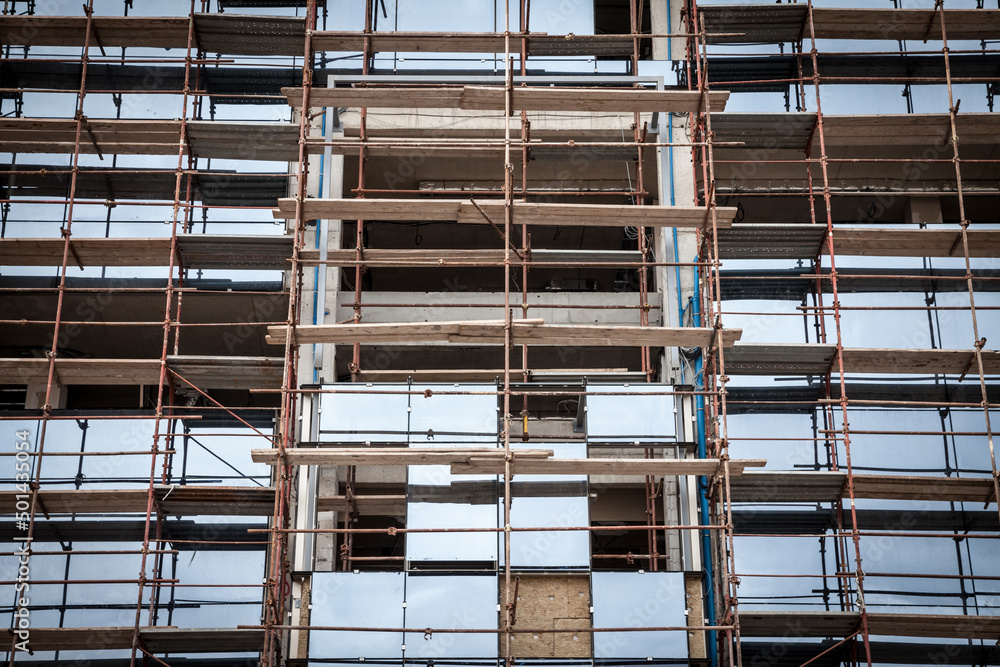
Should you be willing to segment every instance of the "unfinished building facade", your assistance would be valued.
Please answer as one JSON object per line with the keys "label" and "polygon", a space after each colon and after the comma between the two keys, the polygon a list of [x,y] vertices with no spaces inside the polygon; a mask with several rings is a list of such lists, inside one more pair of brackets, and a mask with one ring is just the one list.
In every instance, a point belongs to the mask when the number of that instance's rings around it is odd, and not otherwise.
{"label": "unfinished building facade", "polygon": [[705,0],[359,0],[9,1],[0,16],[0,386],[3,613],[7,664],[206,667],[236,665],[727,665],[1000,665],[1000,516],[993,428],[999,415],[1000,161],[994,108],[1000,11],[979,0],[738,4]]}

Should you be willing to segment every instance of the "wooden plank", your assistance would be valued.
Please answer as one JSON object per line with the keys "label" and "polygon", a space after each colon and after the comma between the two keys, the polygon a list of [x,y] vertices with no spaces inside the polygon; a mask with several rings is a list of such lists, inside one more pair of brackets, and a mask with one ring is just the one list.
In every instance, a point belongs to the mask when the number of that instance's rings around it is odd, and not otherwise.
{"label": "wooden plank", "polygon": [[[453,474],[502,474],[505,466],[503,450],[498,448],[434,449],[414,448],[389,451],[377,448],[338,449],[298,449],[286,451],[285,462],[289,465],[450,465]],[[565,475],[602,474],[637,475],[655,474],[676,475],[711,475],[718,471],[720,463],[719,459],[640,459],[636,458],[554,459],[552,450],[516,450],[513,470],[520,474],[542,474]],[[250,452],[254,462],[278,465],[278,452],[274,449],[255,449]],[[740,475],[746,467],[763,467],[767,461],[760,459],[730,460],[730,474]]]}
{"label": "wooden plank", "polygon": [[[851,228],[847,229],[837,228],[834,232],[834,248],[837,255],[928,257],[964,257],[964,247],[960,230],[943,230],[933,229],[911,230]],[[974,258],[993,257],[1000,255],[1000,230],[985,230],[969,229],[968,234],[969,256]]]}
{"label": "wooden plank", "polygon": [[[457,220],[461,205],[468,200],[442,199],[314,199],[310,198],[303,203],[303,215],[311,219],[316,218],[350,220],[392,219],[422,221],[453,221]],[[278,199],[278,206],[274,214],[276,219],[293,219],[295,215],[296,201],[290,198]]]}
{"label": "wooden plank", "polygon": [[[827,39],[916,40],[922,41],[926,38],[933,40],[941,40],[940,16],[931,9],[862,9],[814,8],[814,21],[817,38]],[[945,9],[948,40],[964,39],[987,40],[1000,38],[1000,9]]]}
{"label": "wooden plank", "polygon": [[[711,221],[707,208],[692,206],[625,206],[582,204],[548,204],[515,202],[512,209],[512,221],[516,224],[547,226],[587,226],[608,227],[631,226],[697,228],[710,225]],[[480,211],[470,202],[462,202],[457,222],[468,224],[489,224]],[[498,224],[503,221],[504,207],[502,202],[477,202],[486,214]],[[719,228],[730,227],[737,211],[732,207],[716,207]]]}
{"label": "wooden plank", "polygon": [[[170,367],[175,369],[202,389],[267,387],[280,386],[282,359],[267,357],[185,357],[186,361],[170,363]],[[83,359],[57,358],[55,366],[56,382],[67,385],[157,385],[160,377],[160,361],[153,359]],[[47,381],[49,360],[38,358],[2,358],[0,362],[0,376],[5,384],[18,385]]]}
{"label": "wooden plank", "polygon": [[[170,238],[102,239],[73,238],[71,244],[77,255],[71,254],[68,261],[71,266],[75,265],[78,256],[85,266],[150,266],[165,265],[169,258]],[[0,264],[10,266],[55,266],[61,264],[64,247],[64,239],[7,238],[0,240]]]}
{"label": "wooden plank", "polygon": [[[318,136],[307,143],[311,154],[320,154],[328,147],[334,155],[356,156],[363,144],[368,157],[407,157],[442,158],[455,157],[485,159],[499,158],[505,154],[502,142],[467,139],[436,138],[432,140],[423,139],[397,138],[388,140],[378,139],[368,142],[362,142],[355,138],[347,138],[325,143]],[[637,145],[632,140],[622,141],[620,135],[610,139],[618,145],[594,142],[581,141],[565,142],[547,141],[541,146],[541,141],[525,142],[515,141],[512,145],[512,160],[519,165],[521,160],[521,148],[529,148],[529,159],[538,160],[570,159],[574,156],[586,156],[587,161],[631,161],[635,158]]]}
{"label": "wooden plank", "polygon": [[78,650],[98,650],[131,649],[134,627],[100,627],[54,628],[32,627],[30,634],[30,646],[33,651]]}
{"label": "wooden plank", "polygon": [[[633,226],[699,228],[711,223],[708,209],[704,207],[684,206],[624,206],[589,204],[528,203],[515,202],[512,211],[514,224],[549,226],[589,226],[612,227]],[[470,200],[454,199],[308,199],[302,206],[304,216],[309,219],[441,221],[454,221],[467,224],[489,224]],[[495,201],[476,202],[497,225],[503,222],[503,203]],[[274,215],[277,219],[295,219],[295,200],[290,198],[279,199]],[[735,207],[717,207],[717,215],[719,228],[730,227],[737,211]]]}
{"label": "wooden plank", "polygon": [[[879,349],[846,348],[843,353],[845,371],[851,373],[887,373],[910,374],[932,373],[960,375],[967,372],[973,375],[978,375],[978,366],[974,360],[974,350]],[[982,354],[985,372],[989,374],[1000,373],[1000,351],[984,350]]]}
{"label": "wooden plank", "polygon": [[[504,369],[400,369],[396,370],[386,369],[361,370],[361,380],[365,382],[405,382],[409,379],[422,382],[491,382],[504,376]],[[644,381],[646,375],[640,371],[629,371],[625,368],[568,368],[564,369],[541,368],[529,370],[529,374],[534,380],[575,379],[586,377],[594,380],[621,382]],[[524,371],[519,368],[511,368],[511,374],[515,377],[521,377]]]}
{"label": "wooden plank", "polygon": [[[848,497],[846,473],[838,471],[803,472],[795,471],[764,471],[745,474],[732,483],[733,501],[754,503],[775,502],[829,502]],[[993,490],[993,482],[988,478],[962,478],[927,476],[881,475],[854,475],[854,493],[856,498],[871,499],[971,502],[986,502]]]}
{"label": "wooden plank", "polygon": [[[871,634],[907,637],[935,637],[994,640],[1000,633],[1000,616],[951,615],[935,614],[905,614],[868,612],[868,626]],[[854,612],[786,611],[765,612],[757,611],[745,611],[740,614],[741,631],[745,636],[764,637],[786,637],[791,627],[798,636],[823,636],[844,637],[856,630],[860,622],[860,615]]]}
{"label": "wooden plank", "polygon": [[[366,265],[381,265],[401,267],[444,266],[479,266],[483,265],[502,266],[505,252],[501,249],[388,249],[366,248],[363,252],[362,263]],[[356,251],[352,249],[329,250],[327,264],[333,266],[353,266],[356,261]],[[300,257],[307,260],[318,260],[318,253],[310,250],[307,254],[300,253]],[[512,264],[522,264],[516,256],[511,256]]]}
{"label": "wooden plank", "polygon": [[[291,256],[291,237],[275,236],[242,237],[235,236],[181,235],[177,240],[184,268],[235,268],[260,269],[264,265],[284,268]],[[169,260],[170,238],[73,238],[70,245],[74,251],[69,258],[70,267],[78,264],[77,259],[85,266],[166,266]],[[64,243],[63,239],[6,238],[0,240],[0,265],[15,266],[59,266],[62,261]]]}
{"label": "wooden plank", "polygon": [[[851,8],[815,7],[813,11],[813,22],[817,39],[888,40],[941,40],[940,18],[932,9]],[[709,43],[791,42],[803,35],[808,36],[807,13],[803,7],[789,7],[785,5],[708,5],[702,9],[707,24]],[[994,9],[945,9],[948,38],[953,39],[995,39],[1000,37],[1000,12]]]}
{"label": "wooden plank", "polygon": [[[496,53],[505,51],[504,33],[480,32],[426,32],[386,31],[369,35],[371,52],[439,53]],[[512,43],[520,44],[523,37],[527,39],[528,55],[608,55],[612,54],[631,55],[633,39],[628,35],[550,35],[542,33],[511,33]],[[313,51],[338,51],[359,52],[364,49],[365,33],[353,31],[315,31],[312,36]]]}
{"label": "wooden plank", "polygon": [[[140,629],[140,639],[146,649],[153,653],[244,652],[257,652],[262,649],[265,632],[263,628],[193,628],[150,627]],[[101,636],[99,630],[95,636]]]}
{"label": "wooden plank", "polygon": [[[824,137],[828,146],[873,148],[883,146],[902,146],[919,149],[915,156],[930,144],[945,145],[950,139],[950,119],[948,114],[890,114],[886,115],[824,115]],[[809,113],[775,114],[771,113],[737,112],[717,114],[713,119],[717,142],[744,142],[744,147],[716,149],[735,155],[754,148],[804,150],[809,137],[813,139],[815,149],[819,138],[811,131],[816,115]],[[963,145],[995,145],[1000,131],[1000,121],[994,113],[961,113],[957,118],[959,139]]]}
{"label": "wooden plank", "polygon": [[[156,384],[159,380],[159,360],[131,359],[114,360],[98,359],[56,359],[56,380],[62,384],[89,384],[93,385],[140,384]],[[49,363],[47,359],[35,358],[0,358],[0,375],[6,384],[25,384],[46,381]]]}
{"label": "wooden plank", "polygon": [[[703,100],[700,92],[684,90],[657,90],[621,88],[516,87],[512,97],[514,110],[535,111],[646,112],[694,113],[700,111]],[[380,108],[449,108],[469,110],[490,110],[503,111],[505,107],[505,88],[498,86],[387,86],[316,88],[310,93],[310,106],[315,107],[338,106]],[[712,92],[708,99],[713,111],[724,111],[729,92]],[[302,88],[288,87],[280,90],[294,108],[302,105]]]}
{"label": "wooden plank", "polygon": [[[824,136],[829,146],[858,146],[862,147],[889,146],[908,146],[924,148],[928,142],[937,142],[940,146],[950,141],[950,117],[946,114],[891,114],[887,115],[844,115],[824,116]],[[989,113],[963,113],[957,117],[958,133],[962,145],[978,144],[994,145],[1000,125],[1000,119]]]}
{"label": "wooden plank", "polygon": [[916,637],[935,637],[969,639],[981,639],[995,642],[1000,633],[1000,615],[918,614],[869,613],[868,619],[870,634]]}
{"label": "wooden plank", "polygon": [[[463,88],[459,86],[432,86],[410,87],[385,86],[376,87],[313,88],[310,94],[310,104],[312,108],[332,106],[403,109],[422,108],[460,108]],[[302,106],[302,87],[287,87],[281,89],[281,94],[285,96],[291,106],[297,108]]]}
{"label": "wooden plank", "polygon": [[[302,55],[305,27],[301,17],[231,15],[227,14],[195,14],[196,42],[202,49],[214,53],[253,55]],[[189,23],[187,17],[110,17],[96,16],[93,23],[96,34],[104,47],[186,48]],[[440,53],[495,53],[504,51],[504,34],[494,32],[428,32],[386,31],[369,35],[371,52]],[[86,16],[44,16],[0,16],[0,43],[33,46],[82,46],[86,35]],[[630,35],[561,35],[511,33],[511,41],[518,44],[526,37],[530,55],[630,55],[633,41]],[[313,51],[363,51],[366,34],[353,31],[315,31],[312,36]],[[269,39],[246,40],[246,34],[268,35]],[[97,48],[97,39],[91,35],[91,47]]]}
{"label": "wooden plank", "polygon": [[[466,462],[472,459],[490,460],[495,459],[503,463],[504,451],[498,448],[475,448],[436,449],[424,448],[369,448],[299,449],[286,451],[286,462],[290,465],[448,465],[458,462]],[[254,462],[276,465],[278,460],[278,452],[274,449],[256,449],[250,451]],[[516,457],[527,459],[544,459],[553,455],[553,451],[531,449],[516,451]]]}
{"label": "wooden plank", "polygon": [[[504,52],[505,42],[503,33],[481,32],[477,33],[386,31],[369,35],[371,53],[394,51],[394,52],[463,53],[485,53]],[[312,36],[314,51],[340,51],[359,52],[363,50],[366,37],[364,33],[353,31],[315,31]],[[511,39],[521,39],[512,34]]]}
{"label": "wooden plank", "polygon": [[854,475],[855,496],[860,498],[928,501],[987,502],[994,490],[993,482],[988,478],[967,478],[879,475]]}
{"label": "wooden plank", "polygon": [[[699,91],[558,87],[515,87],[512,94],[513,109],[531,111],[610,111],[695,113],[699,111],[704,99]],[[505,111],[504,88],[493,86],[465,86],[461,101],[461,109]],[[729,92],[713,92],[708,96],[712,111],[723,111],[729,96]]]}
{"label": "wooden plank", "polygon": [[747,610],[740,613],[740,627],[742,635],[753,637],[785,637],[792,628],[796,636],[815,636],[846,637],[856,630],[860,620],[860,615],[853,612],[786,611],[764,612]]}
{"label": "wooden plank", "polygon": [[[833,232],[834,246],[837,255],[897,257],[964,257],[964,249],[960,229],[911,229],[863,227],[852,228],[836,227]],[[792,258],[813,259],[818,251],[828,255],[828,247],[825,241],[825,229],[810,224],[795,223],[791,224],[739,224],[723,231],[719,238],[721,258],[750,259]],[[995,257],[1000,255],[1000,230],[984,229],[969,229],[968,236],[970,257]]]}
{"label": "wooden plank", "polygon": [[731,486],[732,497],[735,502],[757,503],[816,502],[832,502],[840,498],[846,481],[846,473],[837,471],[788,472],[756,471],[733,480]]}
{"label": "wooden plank", "polygon": [[[333,343],[358,343],[367,344],[427,342],[445,342],[463,344],[502,344],[504,340],[504,324],[501,320],[472,321],[315,325],[304,325],[296,328],[296,344]],[[516,344],[562,346],[600,346],[707,347],[713,344],[714,331],[704,328],[568,325],[545,325],[542,320],[514,320],[511,341]],[[268,330],[267,342],[284,346],[288,329],[281,326],[270,326]],[[723,330],[722,341],[724,346],[731,347],[740,337],[742,329]]]}
{"label": "wooden plank", "polygon": [[[147,650],[158,653],[259,651],[263,643],[264,631],[261,627],[243,629],[227,628],[183,629],[170,626],[140,627],[140,639]],[[133,627],[100,627],[54,628],[31,627],[30,645],[33,651],[79,650],[102,651],[132,648]]]}
{"label": "wooden plank", "polygon": [[[474,157],[482,159],[498,158],[504,155],[504,147],[495,142],[489,143],[479,141],[475,142],[465,139],[455,139],[440,138],[429,144],[426,140],[395,139],[388,146],[377,142],[365,144],[366,154],[371,157]],[[321,138],[317,138],[314,143],[310,142],[309,149],[314,154],[321,154],[325,148],[329,147],[333,155],[356,155],[363,144],[360,140],[353,138],[340,139],[324,144]],[[588,158],[598,151],[598,147],[591,147],[586,154]],[[514,159],[520,160],[519,144],[515,149]],[[585,145],[580,150],[588,150]],[[622,145],[631,147],[630,144]]]}
{"label": "wooden plank", "polygon": [[[147,502],[147,491],[143,489],[120,489],[117,490],[40,490],[38,494],[38,511],[47,515],[62,514],[125,513],[145,513]],[[17,493],[13,491],[0,491],[0,513],[13,514]]]}
{"label": "wooden plank", "polygon": [[[157,486],[154,490],[158,505],[166,515],[178,516],[217,515],[264,516],[269,515],[273,508],[273,489],[254,487]],[[147,506],[147,489],[75,490],[44,489],[38,492],[39,509],[47,515],[60,514],[94,514],[145,513]],[[0,512],[7,514],[14,513],[17,493],[13,491],[0,491]]]}
{"label": "wooden plank", "polygon": [[[195,156],[247,160],[267,160],[288,161],[297,159],[297,130],[288,123],[189,121],[189,144],[180,145],[180,121],[88,118],[80,142],[80,151],[89,154],[110,154],[177,155],[179,150],[186,155],[190,150]],[[72,152],[76,138],[77,122],[69,119],[27,118],[2,118],[0,122],[0,135],[4,136],[3,149],[10,152],[49,153]]]}
{"label": "wooden plank", "polygon": [[[647,459],[625,458],[588,458],[578,459],[515,460],[512,465],[514,474],[568,475],[712,475],[719,471],[720,459]],[[473,458],[467,463],[456,463],[451,465],[451,474],[504,474],[504,460]],[[742,475],[746,467],[763,467],[767,461],[760,459],[733,459],[729,461],[730,475]]]}
{"label": "wooden plank", "polygon": [[[367,515],[402,515],[406,514],[407,495],[357,495],[352,498],[353,502],[352,507],[356,507],[359,513]],[[317,500],[317,511],[346,511],[348,506],[347,495],[335,495],[333,496],[319,496]]]}
{"label": "wooden plank", "polygon": [[304,17],[272,15],[259,16],[213,13],[194,13],[194,24],[197,43],[202,50],[213,53],[248,55],[268,55],[301,56],[305,45],[306,26]]}
{"label": "wooden plank", "polygon": [[[972,349],[965,350],[845,348],[843,352],[844,369],[846,373],[936,374],[979,374]],[[835,346],[819,344],[740,344],[726,354],[726,370],[733,374],[756,375],[822,374],[830,370],[836,373],[837,367],[833,362],[836,351]],[[1000,373],[1000,351],[985,349],[982,353],[985,373],[990,374]]]}
{"label": "wooden plank", "polygon": [[[95,33],[105,47],[187,48],[189,19],[185,17],[127,17],[95,16],[90,41],[91,47],[96,49],[98,45]],[[0,43],[21,46],[83,46],[86,35],[87,18],[82,16],[5,15],[0,18]]]}
{"label": "wooden plank", "polygon": [[[195,19],[195,46],[209,52],[246,55],[301,55],[304,46],[305,26],[303,17],[266,16],[247,16],[224,14],[196,14]],[[152,17],[136,16],[94,16],[90,40],[90,48],[106,47],[184,49],[187,45],[190,19],[185,16]],[[0,43],[13,45],[83,47],[87,31],[86,16],[4,16],[0,17]],[[258,35],[257,39],[247,39],[247,35]]]}

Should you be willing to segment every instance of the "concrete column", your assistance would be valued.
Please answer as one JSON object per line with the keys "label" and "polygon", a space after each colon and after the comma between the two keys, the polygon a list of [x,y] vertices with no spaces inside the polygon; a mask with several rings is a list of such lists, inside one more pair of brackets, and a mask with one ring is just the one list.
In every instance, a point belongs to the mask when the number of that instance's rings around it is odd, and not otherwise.
{"label": "concrete column", "polygon": [[905,213],[905,222],[912,224],[938,224],[943,222],[943,216],[940,197],[909,197],[906,204]]}
{"label": "concrete column", "polygon": [[[47,385],[45,382],[36,382],[32,383],[28,383],[27,388],[25,402],[25,409],[30,410],[40,410],[44,409]],[[66,405],[66,391],[64,385],[54,381],[50,398],[51,405],[53,409],[65,409]],[[58,361],[56,369],[58,370]]]}
{"label": "concrete column", "polygon": [[[652,2],[650,6],[651,18],[651,26],[653,34],[676,34],[682,32],[684,27],[681,15],[681,11],[684,6],[684,0],[669,0],[665,2]],[[682,38],[661,38],[653,40],[653,60],[685,60],[686,39]]]}
{"label": "concrete column", "polygon": [[[686,147],[660,148],[659,163],[660,181],[659,196],[661,205],[689,206],[695,203],[695,187],[692,150]],[[656,290],[661,293],[664,326],[692,326],[690,307],[686,310],[683,320],[680,314],[689,304],[694,294],[695,272],[692,267],[659,267],[654,273]],[[657,228],[654,238],[656,256],[667,262],[693,262],[697,255],[697,235],[695,231],[669,228]],[[693,381],[693,371],[686,368],[676,349],[668,349],[660,379],[667,382],[681,383]],[[660,122],[660,139],[668,143],[687,141],[686,118],[664,115]]]}

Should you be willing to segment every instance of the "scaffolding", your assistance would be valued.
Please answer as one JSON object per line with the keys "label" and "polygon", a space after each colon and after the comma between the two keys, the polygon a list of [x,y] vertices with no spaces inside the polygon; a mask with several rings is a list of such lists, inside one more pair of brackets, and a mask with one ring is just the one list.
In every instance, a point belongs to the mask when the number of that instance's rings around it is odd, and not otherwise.
{"label": "scaffolding", "polygon": [[[492,32],[386,31],[384,3],[366,0],[329,30],[326,2],[274,3],[274,15],[232,15],[239,2],[194,2],[179,16],[104,16],[87,0],[81,16],[41,16],[13,1],[4,8],[0,135],[5,156],[0,266],[57,268],[56,277],[16,272],[0,282],[5,404],[0,421],[14,428],[17,446],[0,457],[18,466],[2,492],[13,573],[6,585],[26,584],[31,558],[63,571],[29,583],[60,590],[62,600],[43,606],[13,595],[8,664],[23,661],[22,641],[53,664],[110,650],[109,664],[315,664],[364,660],[311,652],[319,637],[491,636],[498,642],[492,659],[449,656],[459,664],[614,663],[597,649],[598,635],[654,633],[683,637],[686,653],[626,658],[705,665],[927,663],[1000,664],[994,570],[974,572],[995,553],[1000,485],[993,435],[1000,353],[986,347],[997,304],[996,130],[992,113],[960,111],[956,87],[982,83],[992,112],[1000,9],[832,9],[804,2],[755,6],[667,2],[666,17],[641,0],[611,3],[619,30],[579,35],[531,31],[531,0],[498,4]],[[489,626],[312,623],[320,551],[333,573],[412,571],[398,544],[372,550],[368,540],[479,534],[498,539],[497,577],[497,623]],[[321,409],[350,398],[415,400],[482,396],[497,402],[497,433],[439,433],[434,448],[412,447],[410,430],[316,436]],[[593,584],[576,589],[598,569],[683,573],[684,622],[596,623]],[[499,514],[493,527],[410,526],[404,518],[415,497],[448,504],[455,497],[412,482],[373,483],[373,466],[491,476]],[[514,500],[536,492],[521,476],[546,475],[555,498],[580,479],[592,507],[595,483],[641,487],[642,519],[596,518],[530,527],[512,519]],[[674,436],[603,439],[582,429],[589,400],[636,397],[671,400],[680,426]],[[513,541],[530,533],[587,535],[587,567],[533,571],[515,564]],[[903,85],[908,115],[824,115],[829,85]],[[912,538],[914,544],[953,543],[957,568],[933,559],[927,571],[869,570],[872,551]],[[881,326],[912,313],[926,314],[929,340],[915,334],[890,347],[856,346],[858,319],[877,314]],[[871,442],[943,442],[945,466],[869,463]],[[773,571],[749,557],[801,539],[818,540],[820,572]],[[405,74],[398,53],[492,55],[493,69]],[[785,113],[726,112],[738,93],[783,94]],[[75,597],[92,585],[115,624],[83,624]],[[914,87],[938,85],[947,93],[947,113],[914,114]],[[675,63],[678,86],[639,73],[652,52]],[[199,617],[178,627],[185,607],[239,609],[230,625]],[[226,572],[226,561],[192,565],[203,553],[254,554],[244,573]],[[535,61],[594,61],[595,74],[547,74]],[[898,50],[841,52],[832,40],[898,40]],[[550,619],[543,590],[589,602]],[[801,328],[804,342],[764,342],[777,320]],[[757,436],[753,414],[807,419]],[[808,463],[763,460],[763,444],[804,452]],[[42,98],[75,98],[62,118],[42,118]],[[279,110],[268,120],[238,120],[228,107]],[[903,420],[919,412],[938,415],[940,427],[912,427]],[[412,175],[426,162],[456,165],[421,180]],[[123,461],[148,462],[148,473],[114,474]],[[356,69],[332,69],[338,51],[356,54]],[[169,121],[156,107],[161,98],[181,105]],[[872,305],[852,296],[884,293],[899,298]],[[752,386],[761,377],[806,381],[800,384]],[[169,233],[133,234],[152,222],[166,222]],[[109,96],[115,118],[90,118]],[[900,578],[926,583],[894,598]],[[933,582],[957,582],[959,593],[934,592]],[[583,456],[562,456],[563,444],[581,444]],[[606,548],[609,535],[621,535],[628,548]],[[751,311],[732,304],[739,299],[767,303]],[[114,442],[87,442],[95,426]],[[926,600],[958,598],[961,611]],[[925,600],[912,614],[898,598]],[[601,60],[622,65],[597,74]],[[444,275],[445,291],[426,288]]]}

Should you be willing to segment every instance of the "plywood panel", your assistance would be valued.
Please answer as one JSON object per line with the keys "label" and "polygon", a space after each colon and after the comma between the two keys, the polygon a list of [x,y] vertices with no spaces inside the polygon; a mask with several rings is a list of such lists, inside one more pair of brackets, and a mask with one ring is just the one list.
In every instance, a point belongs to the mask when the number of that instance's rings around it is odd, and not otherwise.
{"label": "plywood panel", "polygon": [[[568,575],[520,575],[514,629],[567,629],[592,627],[589,609],[590,605],[589,577]],[[514,634],[512,641],[512,653],[520,658],[590,658],[591,633],[548,633],[540,632],[527,634]],[[507,601],[501,578],[501,598],[505,607]],[[500,638],[502,655],[504,638],[501,634]]]}
{"label": "plywood panel", "polygon": [[[703,612],[704,607],[703,592],[703,576],[699,573],[685,573],[685,587],[686,607],[691,611],[687,616],[687,625],[696,626],[706,624]],[[706,640],[706,633],[702,631],[688,631],[688,645],[689,657],[693,659],[707,659]]]}

